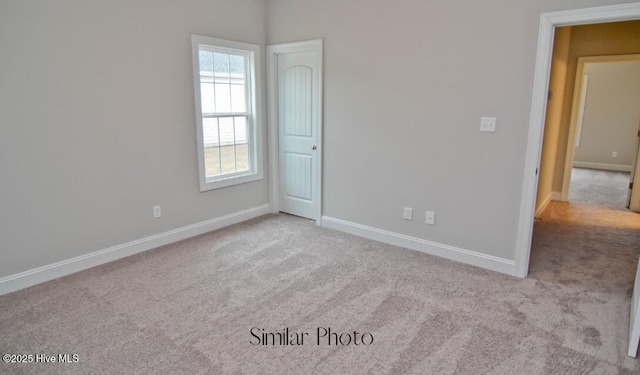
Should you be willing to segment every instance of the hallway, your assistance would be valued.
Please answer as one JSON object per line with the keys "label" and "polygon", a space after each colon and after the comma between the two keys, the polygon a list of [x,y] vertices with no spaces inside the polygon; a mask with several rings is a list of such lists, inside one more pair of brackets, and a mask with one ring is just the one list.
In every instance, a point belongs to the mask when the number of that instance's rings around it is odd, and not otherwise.
{"label": "hallway", "polygon": [[580,286],[589,289],[595,288],[605,291],[630,294],[640,251],[640,215],[624,209],[629,173],[601,171],[574,168],[569,202],[552,201],[535,223],[530,263],[529,277],[556,282],[560,284]]}

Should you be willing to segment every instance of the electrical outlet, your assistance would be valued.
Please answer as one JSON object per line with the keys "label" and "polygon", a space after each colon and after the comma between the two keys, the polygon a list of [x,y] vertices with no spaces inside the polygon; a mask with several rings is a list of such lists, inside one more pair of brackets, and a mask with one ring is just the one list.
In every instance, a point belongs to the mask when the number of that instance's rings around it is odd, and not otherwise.
{"label": "electrical outlet", "polygon": [[615,152],[612,152],[612,157],[615,158],[617,157],[617,152],[613,151]]}
{"label": "electrical outlet", "polygon": [[157,218],[161,217],[161,206],[157,205],[159,206],[153,206],[153,218]]}
{"label": "electrical outlet", "polygon": [[495,132],[496,130],[496,118],[494,117],[481,117],[480,126],[480,131],[483,132]]}
{"label": "electrical outlet", "polygon": [[431,225],[435,225],[435,212],[431,211],[426,211],[426,218],[425,223]]}
{"label": "electrical outlet", "polygon": [[412,220],[412,208],[408,207],[404,207],[404,219],[407,220]]}

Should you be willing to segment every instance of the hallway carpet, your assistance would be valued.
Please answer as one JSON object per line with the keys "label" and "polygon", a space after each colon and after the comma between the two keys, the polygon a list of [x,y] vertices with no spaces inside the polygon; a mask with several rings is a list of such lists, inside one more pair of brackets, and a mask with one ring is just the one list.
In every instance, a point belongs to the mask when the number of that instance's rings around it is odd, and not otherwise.
{"label": "hallway carpet", "polygon": [[626,205],[628,187],[630,180],[630,172],[623,172],[599,170],[573,167],[572,171],[571,182],[571,190],[569,196],[569,201],[574,202],[587,203],[625,210]]}
{"label": "hallway carpet", "polygon": [[[0,297],[0,351],[4,354],[44,355],[77,354],[77,363],[0,363],[0,373],[25,374],[407,374],[632,374],[640,372],[639,361],[626,356],[630,291],[638,252],[637,220],[619,232],[607,228],[607,220],[565,231],[554,225],[556,220],[570,220],[570,210],[553,205],[542,221],[537,222],[537,233],[550,232],[544,239],[536,235],[531,277],[520,279],[318,227],[313,222],[285,215],[269,215]],[[288,330],[292,344],[302,335],[302,345],[283,345],[278,336]],[[554,242],[561,243],[562,252],[541,260]]]}

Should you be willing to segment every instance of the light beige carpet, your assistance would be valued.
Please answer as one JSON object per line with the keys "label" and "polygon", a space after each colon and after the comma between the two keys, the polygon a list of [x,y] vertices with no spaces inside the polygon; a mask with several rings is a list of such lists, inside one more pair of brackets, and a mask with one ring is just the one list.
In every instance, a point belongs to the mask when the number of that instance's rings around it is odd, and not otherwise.
{"label": "light beige carpet", "polygon": [[572,168],[571,185],[571,190],[569,196],[569,201],[581,203],[586,203],[625,210],[628,188],[630,181],[630,172],[625,172],[611,171],[581,168]]}
{"label": "light beige carpet", "polygon": [[[637,226],[612,236],[602,233],[609,246],[596,246],[598,231],[580,230],[581,246],[565,247],[578,232],[557,230],[552,215],[537,223],[531,278],[519,279],[317,227],[313,222],[285,215],[271,215],[0,297],[0,353],[5,354],[77,354],[78,363],[0,364],[1,373],[142,374],[571,374],[630,374],[640,372],[638,360],[626,357],[629,301],[635,263],[640,250]],[[249,332],[273,332],[308,332],[303,346],[254,345],[258,340]],[[331,329],[332,333],[356,332],[372,334],[372,344],[329,345],[324,337],[317,345],[317,328]],[[544,257],[555,240],[561,244],[561,254]],[[540,237],[547,230],[556,240]],[[564,254],[584,250],[584,256]]]}

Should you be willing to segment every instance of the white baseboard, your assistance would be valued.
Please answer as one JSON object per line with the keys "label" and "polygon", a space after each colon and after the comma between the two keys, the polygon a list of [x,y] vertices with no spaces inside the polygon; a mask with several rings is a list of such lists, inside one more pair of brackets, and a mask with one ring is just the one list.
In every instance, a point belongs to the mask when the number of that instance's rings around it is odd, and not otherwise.
{"label": "white baseboard", "polygon": [[12,275],[0,279],[0,295],[5,294],[58,278],[145,251],[212,231],[270,213],[270,206],[267,204],[180,228],[90,253]]}
{"label": "white baseboard", "polygon": [[455,247],[388,231],[366,226],[334,218],[322,216],[322,226],[328,228],[351,234],[373,240],[422,252],[455,261],[475,266],[510,275],[515,275],[515,263],[514,261]]}
{"label": "white baseboard", "polygon": [[582,162],[578,161],[574,161],[573,167],[582,168],[594,169],[601,170],[618,171],[623,172],[631,172],[633,166],[629,165],[621,165],[601,163]]}

